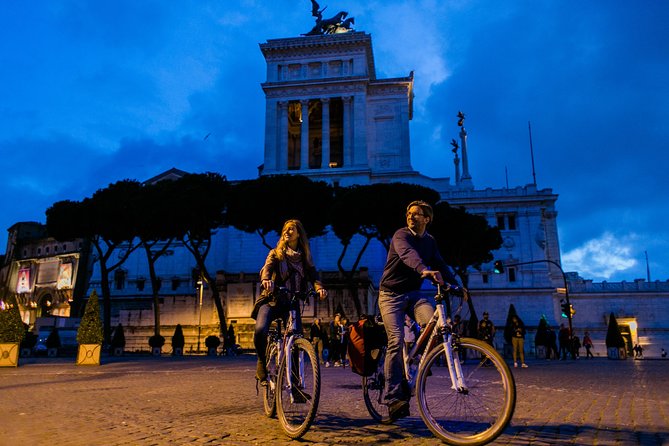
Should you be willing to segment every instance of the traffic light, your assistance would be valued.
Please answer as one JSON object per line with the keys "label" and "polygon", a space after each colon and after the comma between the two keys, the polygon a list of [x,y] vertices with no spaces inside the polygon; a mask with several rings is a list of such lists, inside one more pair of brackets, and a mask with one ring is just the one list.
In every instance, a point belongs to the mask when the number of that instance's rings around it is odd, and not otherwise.
{"label": "traffic light", "polygon": [[561,301],[561,316],[564,318],[573,317],[576,313],[575,309],[574,309],[573,305],[569,304],[568,304],[562,300]]}
{"label": "traffic light", "polygon": [[496,260],[494,263],[493,272],[496,274],[500,274],[504,273],[504,266],[502,261],[500,260]]}

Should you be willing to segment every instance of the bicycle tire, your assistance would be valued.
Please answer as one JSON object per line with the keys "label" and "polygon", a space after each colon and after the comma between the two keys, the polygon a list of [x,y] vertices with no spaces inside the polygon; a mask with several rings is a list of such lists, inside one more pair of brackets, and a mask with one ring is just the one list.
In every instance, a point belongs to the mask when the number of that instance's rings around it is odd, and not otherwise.
{"label": "bicycle tire", "polygon": [[273,419],[276,415],[276,393],[277,377],[279,366],[279,351],[277,343],[273,342],[268,345],[267,350],[266,362],[267,376],[268,383],[264,388],[263,395],[264,411],[266,416]]}
{"label": "bicycle tire", "polygon": [[384,404],[385,386],[386,382],[384,369],[385,359],[385,346],[381,350],[376,370],[371,376],[362,376],[362,382],[363,398],[367,409],[370,415],[374,420],[383,424],[390,424],[391,420],[389,416],[388,406]]}
{"label": "bicycle tire", "polygon": [[[458,446],[487,444],[498,437],[510,422],[515,408],[516,396],[515,382],[512,373],[503,359],[492,346],[480,340],[469,338],[462,338],[457,343],[454,355],[462,365],[464,381],[467,389],[463,391],[453,390],[447,366],[438,366],[439,362],[445,360],[444,349],[440,346],[429,352],[418,372],[417,389],[418,408],[422,419],[433,434],[446,443]],[[465,359],[460,361],[459,356]]]}
{"label": "bicycle tire", "polygon": [[286,369],[286,354],[282,359],[277,378],[276,398],[277,404],[277,415],[283,430],[291,438],[296,439],[302,437],[308,430],[314,421],[318,407],[320,395],[320,365],[312,344],[304,338],[296,338],[294,342],[290,353],[294,358],[301,356],[303,361],[300,365],[304,371],[304,381],[292,390],[288,388]]}

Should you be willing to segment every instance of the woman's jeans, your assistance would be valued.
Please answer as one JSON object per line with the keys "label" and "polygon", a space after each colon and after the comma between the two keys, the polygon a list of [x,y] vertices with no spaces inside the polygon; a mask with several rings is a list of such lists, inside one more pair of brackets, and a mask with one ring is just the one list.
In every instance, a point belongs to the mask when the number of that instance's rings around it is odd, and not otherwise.
{"label": "woman's jeans", "polygon": [[379,295],[379,306],[384,325],[388,338],[388,343],[384,369],[387,385],[385,400],[387,405],[399,400],[409,401],[411,394],[405,383],[402,346],[404,342],[404,330],[405,314],[407,314],[417,322],[421,327],[425,327],[435,312],[435,302],[433,297],[424,297],[417,291],[404,294],[396,294],[392,292],[380,290]]}
{"label": "woman's jeans", "polygon": [[[266,363],[266,359],[267,339],[271,323],[278,318],[283,318],[284,327],[288,320],[289,308],[285,305],[278,305],[272,306],[265,304],[260,307],[256,319],[254,338],[254,343],[259,362]],[[302,334],[302,324],[299,309],[297,312],[297,332]]]}

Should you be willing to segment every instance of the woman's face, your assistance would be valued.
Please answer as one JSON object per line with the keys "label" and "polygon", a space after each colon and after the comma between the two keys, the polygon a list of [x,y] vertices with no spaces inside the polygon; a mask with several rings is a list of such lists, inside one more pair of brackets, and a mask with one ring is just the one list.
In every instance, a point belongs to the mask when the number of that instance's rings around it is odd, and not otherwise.
{"label": "woman's face", "polygon": [[282,236],[285,241],[291,246],[294,247],[297,243],[299,236],[297,228],[294,224],[288,224],[284,229]]}

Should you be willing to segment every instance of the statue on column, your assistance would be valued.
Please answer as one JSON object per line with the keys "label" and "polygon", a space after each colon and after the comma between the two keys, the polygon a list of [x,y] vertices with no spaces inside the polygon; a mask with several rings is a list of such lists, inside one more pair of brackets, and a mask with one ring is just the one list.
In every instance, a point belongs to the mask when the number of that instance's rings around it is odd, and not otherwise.
{"label": "statue on column", "polygon": [[322,16],[323,11],[327,8],[327,6],[321,9],[319,5],[315,0],[311,0],[312,6],[312,16],[316,17],[316,24],[309,32],[301,35],[307,36],[342,33],[351,31],[352,29],[351,25],[355,23],[354,18],[353,17],[347,18],[349,12],[341,11],[333,17],[328,19],[323,19]]}

